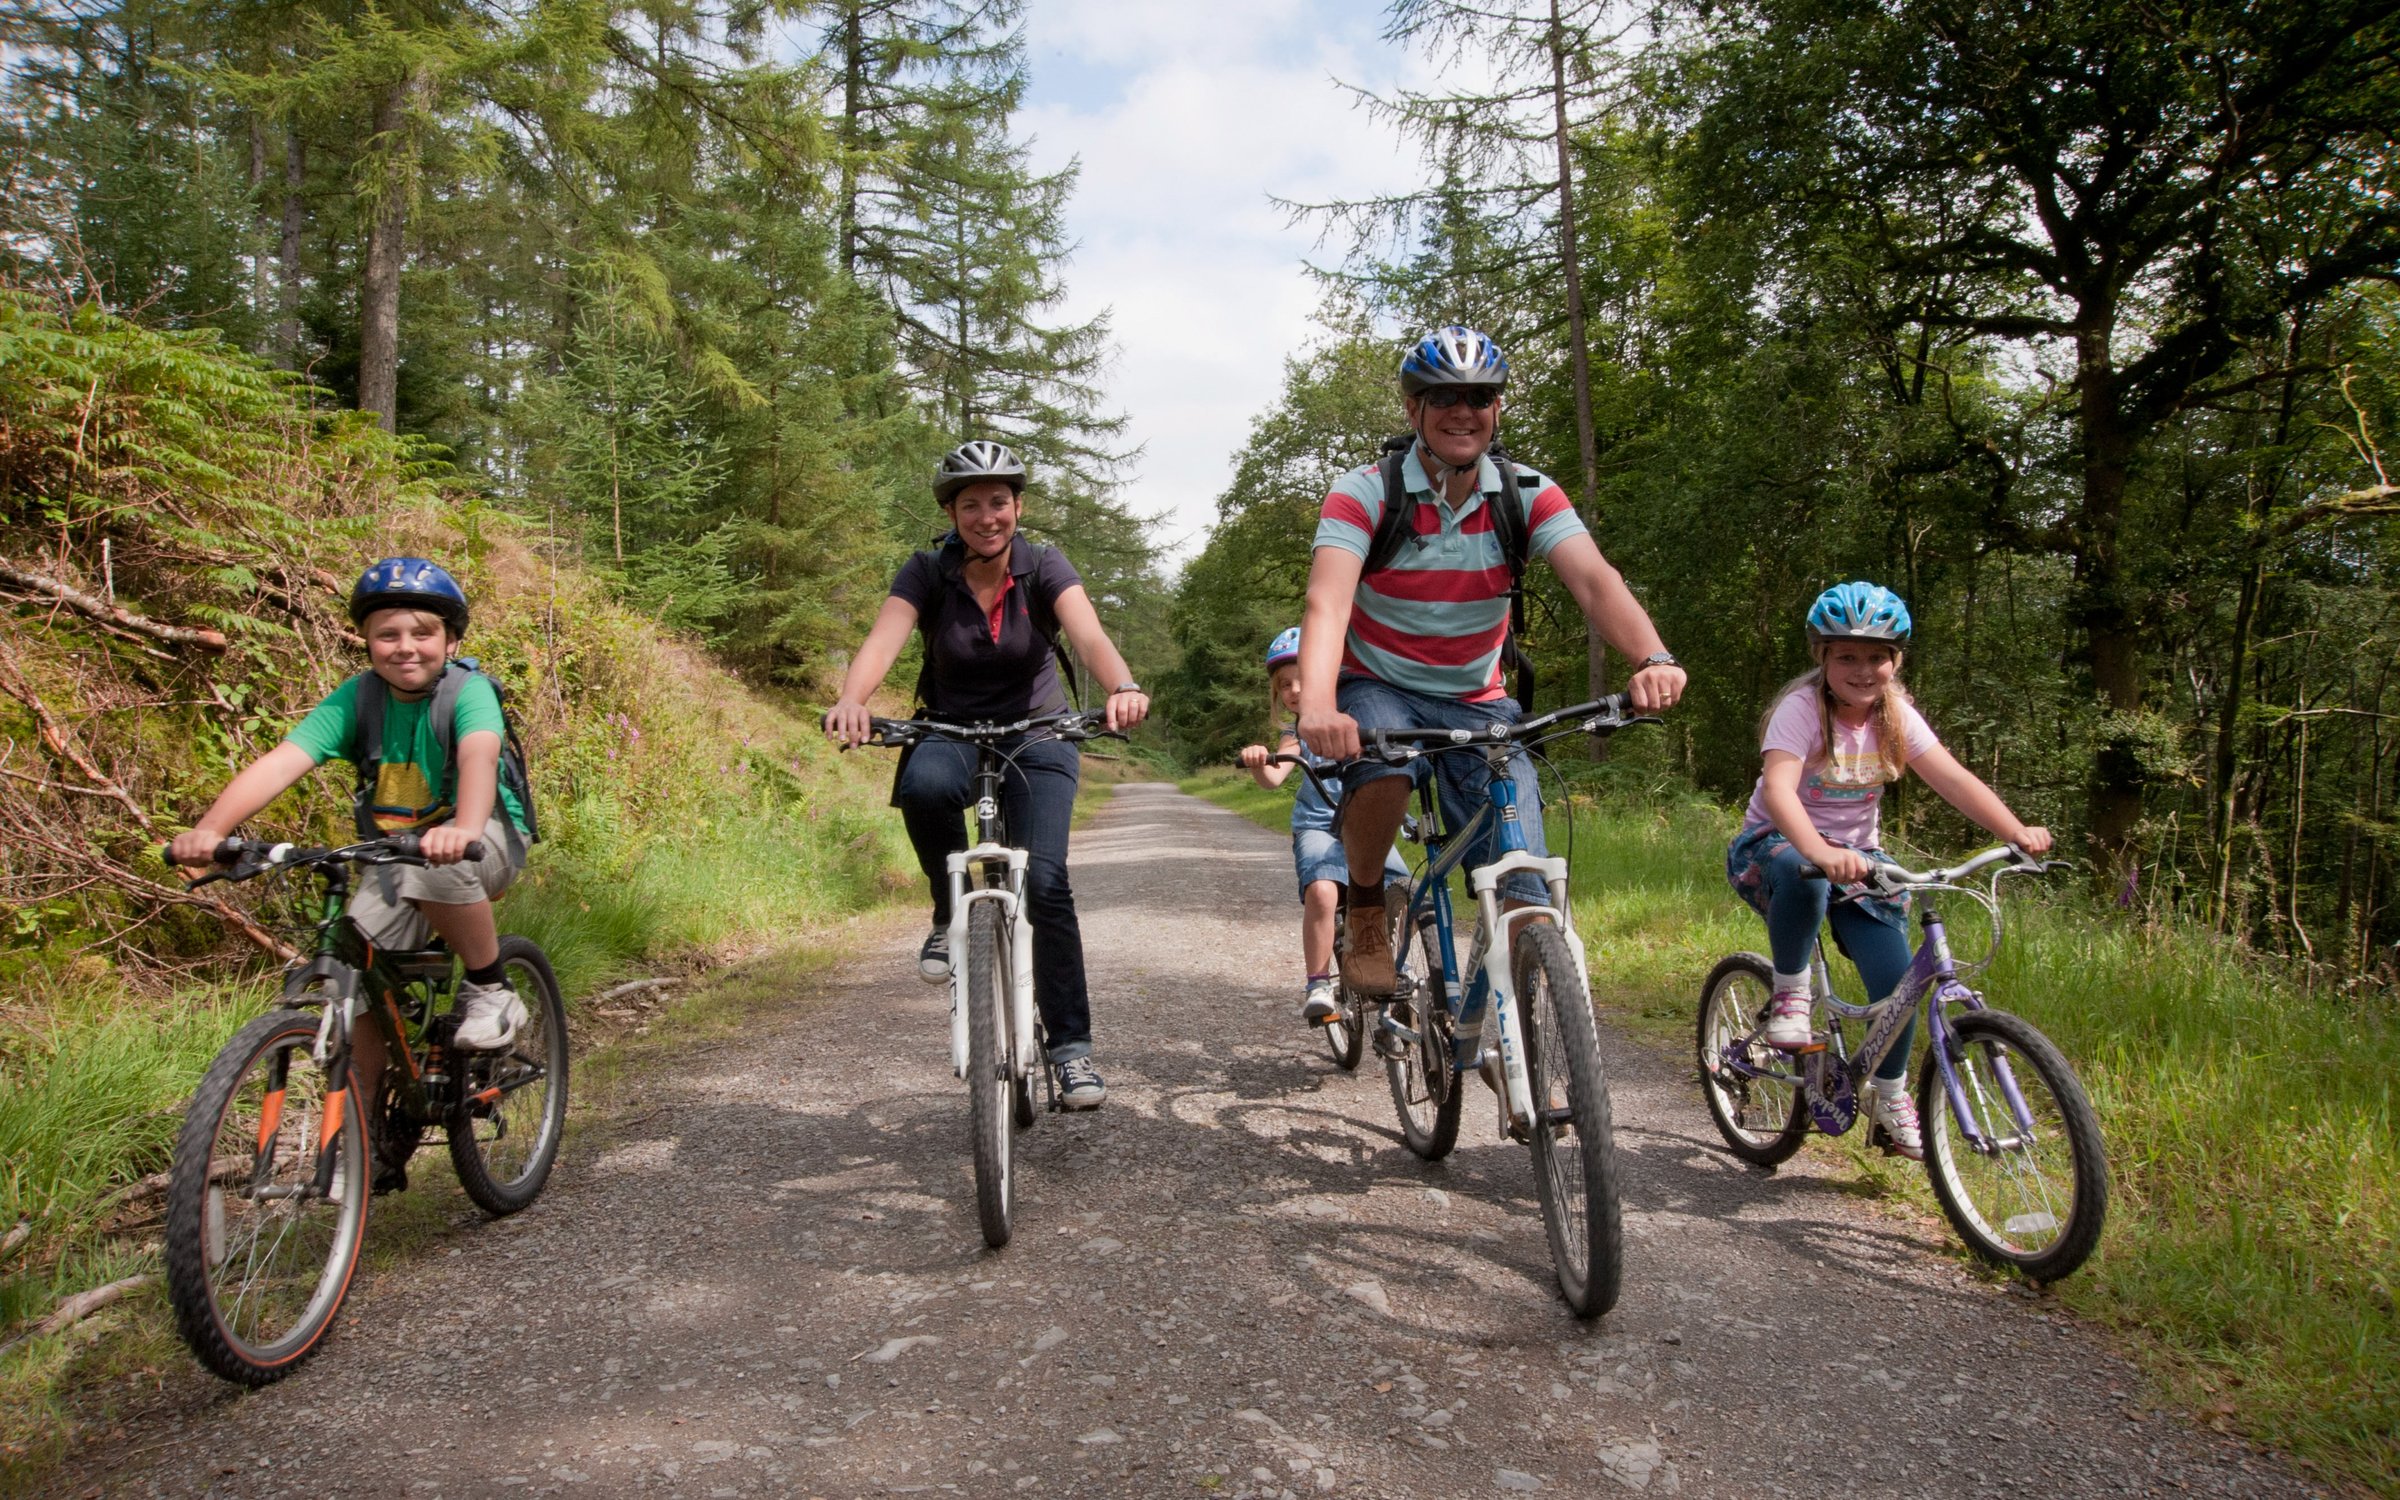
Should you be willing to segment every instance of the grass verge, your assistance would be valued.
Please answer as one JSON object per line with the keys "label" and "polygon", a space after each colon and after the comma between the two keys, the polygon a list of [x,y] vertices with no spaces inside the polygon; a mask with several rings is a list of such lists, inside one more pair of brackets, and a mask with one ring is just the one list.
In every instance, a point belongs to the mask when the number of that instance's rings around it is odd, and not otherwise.
{"label": "grass verge", "polygon": [[[2099,1254],[2054,1292],[2077,1313],[2124,1333],[2170,1400],[2209,1424],[2287,1452],[2318,1476],[2400,1494],[2400,1139],[2392,1079],[2400,1073],[2400,1020],[2385,1001],[2311,994],[2274,971],[2194,931],[2136,928],[2083,907],[2076,896],[2004,884],[2007,942],[1980,985],[1998,1007],[2025,1015],[2061,1045],[2091,1093],[2109,1144],[2115,1198]],[[1642,1034],[1688,1049],[1701,979],[1725,952],[1764,948],[1763,924],[1726,889],[1721,861],[1734,816],[1702,800],[1654,793],[1640,797],[1570,794],[1576,918],[1591,948],[1599,1002]],[[1180,785],[1280,832],[1288,825],[1288,793],[1261,791],[1239,771],[1209,771]],[[1935,1213],[1921,1177],[1874,1166],[1859,1169]],[[1963,909],[1952,921],[1962,958],[1980,952],[1980,911]],[[1548,820],[1554,847],[1567,844],[1556,807]]]}

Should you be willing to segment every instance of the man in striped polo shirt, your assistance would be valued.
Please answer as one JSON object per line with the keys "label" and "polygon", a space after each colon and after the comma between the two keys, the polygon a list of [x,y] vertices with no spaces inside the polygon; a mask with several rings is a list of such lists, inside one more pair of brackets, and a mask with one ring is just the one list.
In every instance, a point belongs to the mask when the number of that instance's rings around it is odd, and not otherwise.
{"label": "man in striped polo shirt", "polygon": [[[1415,510],[1412,535],[1384,570],[1363,574],[1386,495],[1379,463],[1343,475],[1323,503],[1306,594],[1300,661],[1299,735],[1313,752],[1343,761],[1359,755],[1362,728],[1469,727],[1523,716],[1502,684],[1503,648],[1509,625],[1510,570],[1489,507],[1522,506],[1530,556],[1546,558],[1604,640],[1638,664],[1626,691],[1641,712],[1662,711],[1680,698],[1686,677],[1557,484],[1525,469],[1517,493],[1504,495],[1499,467],[1486,455],[1497,429],[1508,369],[1500,350],[1482,332],[1454,326],[1431,333],[1408,353],[1399,372],[1406,414],[1417,440],[1402,462],[1402,487]],[[1411,783],[1408,769],[1367,762],[1347,770],[1343,838],[1352,883],[1343,978],[1366,995],[1389,996],[1397,979],[1380,897],[1383,863],[1401,824]],[[1481,804],[1487,775],[1480,756],[1435,756],[1446,806],[1465,811]],[[1545,853],[1537,784],[1530,759],[1519,751],[1512,770],[1531,852]],[[1538,880],[1519,871],[1502,888],[1511,903],[1547,900]]]}

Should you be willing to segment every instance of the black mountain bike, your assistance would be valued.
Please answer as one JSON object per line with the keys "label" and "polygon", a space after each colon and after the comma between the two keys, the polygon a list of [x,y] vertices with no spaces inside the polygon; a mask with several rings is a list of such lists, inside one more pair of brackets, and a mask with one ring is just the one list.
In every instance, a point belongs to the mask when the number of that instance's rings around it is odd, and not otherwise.
{"label": "black mountain bike", "polygon": [[[227,838],[213,856],[224,869],[201,877],[194,885],[302,870],[322,882],[314,953],[288,972],[278,1005],[237,1032],[211,1064],[188,1108],[173,1157],[164,1247],[168,1287],[182,1337],[205,1367],[230,1380],[255,1387],[282,1378],[314,1351],[334,1322],[360,1257],[370,1194],[406,1187],[406,1162],[432,1129],[440,1131],[467,1196],[494,1217],[522,1210],[541,1192],[560,1145],[567,1106],[568,1041],[563,1000],[548,959],[527,937],[502,935],[499,961],[530,1015],[508,1050],[454,1052],[455,959],[443,945],[399,952],[376,949],[345,914],[356,866],[426,863],[409,833],[328,849]],[[355,1029],[363,1019],[381,1039],[385,1058],[373,1100],[352,1085]]]}

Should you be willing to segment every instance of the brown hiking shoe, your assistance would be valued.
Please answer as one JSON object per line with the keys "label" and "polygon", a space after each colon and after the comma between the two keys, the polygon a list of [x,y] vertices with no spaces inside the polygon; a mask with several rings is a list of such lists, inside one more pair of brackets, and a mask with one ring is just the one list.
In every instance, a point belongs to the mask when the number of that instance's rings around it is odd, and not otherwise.
{"label": "brown hiking shoe", "polygon": [[1340,963],[1342,978],[1355,991],[1371,998],[1388,998],[1396,991],[1397,979],[1386,912],[1380,905],[1369,908],[1354,906],[1347,913],[1346,945]]}

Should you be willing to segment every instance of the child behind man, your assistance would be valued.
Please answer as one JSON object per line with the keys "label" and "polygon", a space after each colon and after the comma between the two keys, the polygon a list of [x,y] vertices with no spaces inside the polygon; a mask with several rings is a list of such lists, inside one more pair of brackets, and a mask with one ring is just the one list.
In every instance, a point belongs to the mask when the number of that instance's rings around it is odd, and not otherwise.
{"label": "child behind man", "polygon": [[[1324,1025],[1336,1018],[1341,1007],[1333,971],[1334,934],[1340,895],[1348,880],[1346,855],[1334,831],[1335,805],[1319,794],[1316,784],[1304,778],[1295,795],[1291,824],[1295,864],[1303,908],[1302,944],[1306,976],[1301,1016],[1308,1025]],[[1332,798],[1339,799],[1342,787],[1333,762],[1313,755],[1300,742],[1288,716],[1275,751],[1256,743],[1241,750],[1239,762],[1264,789],[1279,787],[1294,769],[1289,763],[1269,764],[1269,754],[1295,754],[1305,759]],[[1275,636],[1266,653],[1271,702],[1286,716],[1296,715],[1299,701],[1298,670],[1300,629],[1292,626]],[[1409,871],[1395,850],[1386,856],[1385,883],[1407,883]]]}

